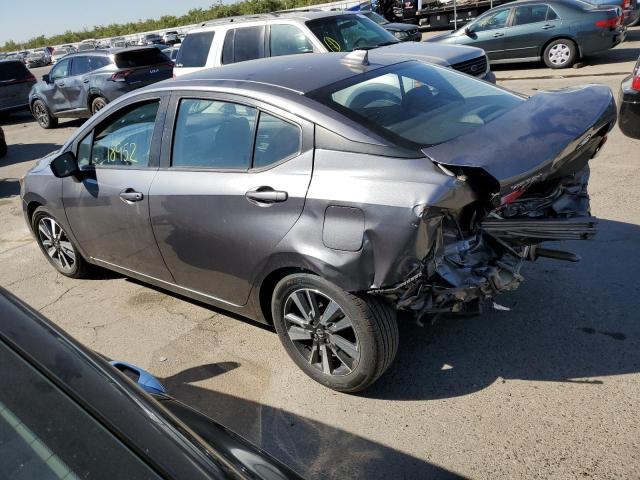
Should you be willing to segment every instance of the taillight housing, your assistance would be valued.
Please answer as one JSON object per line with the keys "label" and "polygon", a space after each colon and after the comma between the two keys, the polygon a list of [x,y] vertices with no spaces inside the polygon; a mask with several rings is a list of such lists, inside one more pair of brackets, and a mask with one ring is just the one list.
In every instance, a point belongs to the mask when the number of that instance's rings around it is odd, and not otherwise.
{"label": "taillight housing", "polygon": [[597,27],[606,28],[615,28],[621,21],[621,17],[615,17],[613,18],[596,21],[595,24]]}
{"label": "taillight housing", "polygon": [[126,81],[126,78],[134,71],[132,70],[125,70],[123,71],[117,72],[112,75],[110,79],[111,81],[118,82],[122,82]]}
{"label": "taillight housing", "polygon": [[640,71],[636,71],[635,75],[632,81],[631,87],[633,90],[640,91]]}

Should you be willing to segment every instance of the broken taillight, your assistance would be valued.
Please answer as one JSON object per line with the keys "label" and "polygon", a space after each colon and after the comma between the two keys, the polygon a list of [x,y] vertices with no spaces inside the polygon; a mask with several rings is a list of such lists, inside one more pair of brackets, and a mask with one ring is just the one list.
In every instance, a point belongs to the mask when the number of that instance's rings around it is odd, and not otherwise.
{"label": "broken taillight", "polygon": [[524,193],[524,189],[520,189],[512,192],[511,193],[506,195],[501,198],[501,205],[507,205],[513,202],[517,199]]}

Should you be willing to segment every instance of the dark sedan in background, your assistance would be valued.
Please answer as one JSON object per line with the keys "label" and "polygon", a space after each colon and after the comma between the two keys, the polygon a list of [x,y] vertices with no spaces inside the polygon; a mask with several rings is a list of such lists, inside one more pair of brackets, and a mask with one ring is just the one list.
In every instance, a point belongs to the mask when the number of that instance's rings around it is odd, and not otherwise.
{"label": "dark sedan in background", "polygon": [[165,394],[162,385],[145,371],[127,363],[115,362],[111,365],[98,355],[82,346],[63,331],[6,291],[0,288],[0,378],[2,382],[0,399],[0,478],[14,480],[137,479],[210,480],[299,480],[297,474],[261,450],[216,422]]}
{"label": "dark sedan in background", "polygon": [[101,109],[111,101],[135,89],[172,77],[174,63],[156,47],[142,47],[133,49],[97,50],[89,52],[80,52],[68,55],[56,63],[49,74],[43,76],[43,80],[37,83],[30,92],[29,101],[33,115],[43,128],[51,128],[57,125],[58,118],[66,117],[73,118],[87,118]]}
{"label": "dark sedan in background", "polygon": [[484,49],[492,63],[539,61],[543,60],[548,67],[556,69],[570,67],[579,59],[588,55],[613,48],[625,39],[622,8],[609,5],[599,6],[579,0],[560,0],[544,1],[526,0],[511,3],[492,9],[457,31],[432,38],[432,42],[475,46]]}
{"label": "dark sedan in background", "polygon": [[639,58],[631,75],[625,78],[622,82],[619,97],[619,106],[620,110],[619,117],[619,125],[621,130],[625,135],[636,139],[640,139],[640,58]]}
{"label": "dark sedan in background", "polygon": [[394,23],[390,22],[382,16],[375,12],[371,11],[360,11],[359,13],[373,21],[395,36],[399,41],[421,41],[422,35],[417,26],[403,23]]}
{"label": "dark sedan in background", "polygon": [[36,84],[36,80],[33,75],[21,61],[17,60],[4,60],[0,62],[0,114],[29,108],[29,93],[32,87]]}

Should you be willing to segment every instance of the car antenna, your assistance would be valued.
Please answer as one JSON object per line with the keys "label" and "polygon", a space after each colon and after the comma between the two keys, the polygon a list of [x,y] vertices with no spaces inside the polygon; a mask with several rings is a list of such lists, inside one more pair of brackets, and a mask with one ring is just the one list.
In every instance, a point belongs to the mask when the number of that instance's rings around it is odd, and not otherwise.
{"label": "car antenna", "polygon": [[368,50],[354,50],[343,57],[343,61],[346,63],[364,66],[369,66],[370,64],[368,57]]}

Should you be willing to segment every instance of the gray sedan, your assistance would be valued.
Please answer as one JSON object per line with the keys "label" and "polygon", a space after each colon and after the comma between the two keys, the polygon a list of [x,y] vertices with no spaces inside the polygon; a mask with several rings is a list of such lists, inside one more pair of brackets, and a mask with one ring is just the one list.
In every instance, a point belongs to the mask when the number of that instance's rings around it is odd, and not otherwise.
{"label": "gray sedan", "polygon": [[391,364],[398,346],[397,309],[412,312],[418,317],[477,310],[485,300],[521,284],[523,264],[540,256],[576,261],[572,253],[540,247],[547,240],[590,238],[596,233],[587,195],[588,161],[599,151],[616,120],[615,102],[608,87],[591,86],[524,97],[451,69],[374,52],[358,51],[308,56],[295,55],[239,63],[155,84],[114,101],[85,123],[58,152],[42,159],[23,179],[21,193],[25,217],[44,255],[61,274],[78,278],[97,265],[274,326],[289,356],[308,376],[337,391],[356,392],[372,384]]}

